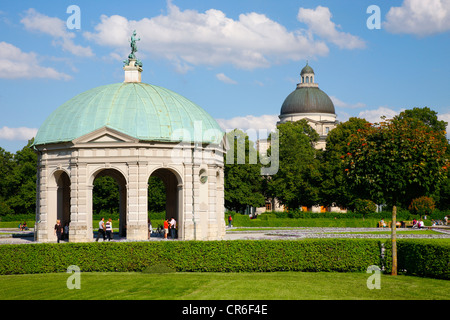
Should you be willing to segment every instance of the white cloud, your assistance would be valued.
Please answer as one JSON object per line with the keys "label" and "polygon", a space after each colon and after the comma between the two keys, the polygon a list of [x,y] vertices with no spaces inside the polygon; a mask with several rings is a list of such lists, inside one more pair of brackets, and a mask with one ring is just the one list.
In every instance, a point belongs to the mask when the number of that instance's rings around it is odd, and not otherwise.
{"label": "white cloud", "polygon": [[438,114],[438,120],[448,122],[446,123],[450,124],[450,113],[446,113],[444,114]]}
{"label": "white cloud", "polygon": [[65,50],[75,55],[88,57],[94,55],[90,47],[85,47],[77,45],[73,42],[73,38],[75,38],[75,34],[68,31],[65,21],[55,17],[50,17],[37,12],[35,9],[31,8],[26,11],[26,16],[20,21],[28,31],[35,31],[49,35],[54,38],[53,44],[60,46]]}
{"label": "white cloud", "polygon": [[221,81],[227,84],[237,84],[237,82],[229,78],[229,77],[222,73],[218,73],[220,74],[216,74],[216,78],[220,81]]}
{"label": "white cloud", "polygon": [[34,137],[35,137],[36,133],[37,133],[38,129],[32,128],[23,127],[15,128],[10,128],[5,126],[1,128],[0,129],[0,139],[8,140],[12,141],[21,140],[28,140]]}
{"label": "white cloud", "polygon": [[356,49],[365,47],[365,42],[357,36],[337,30],[340,26],[331,21],[332,15],[328,7],[317,6],[316,9],[310,9],[300,8],[297,17],[299,21],[308,25],[310,32],[336,45],[342,49]]}
{"label": "white cloud", "polygon": [[356,109],[367,108],[366,104],[361,102],[353,103],[348,103],[341,100],[334,96],[330,96],[330,98],[335,106],[336,110],[337,120],[341,122],[346,122],[352,116],[349,114],[354,112],[352,111]]}
{"label": "white cloud", "polygon": [[335,106],[337,107],[344,108],[355,109],[362,108],[366,107],[366,104],[359,102],[358,102],[354,104],[347,103],[341,100],[334,96],[330,96],[330,98]]}
{"label": "white cloud", "polygon": [[52,68],[40,66],[39,64],[37,55],[33,52],[26,53],[21,51],[22,50],[11,44],[4,42],[0,42],[0,78],[11,79],[28,78],[47,78],[68,80],[72,78],[69,75],[59,72]]}
{"label": "white cloud", "polygon": [[337,115],[336,120],[340,122],[345,122],[349,120],[351,116],[349,113],[343,111],[339,111],[335,114]]}
{"label": "white cloud", "polygon": [[447,138],[450,139],[450,112],[448,113],[442,114],[438,114],[438,120],[439,120],[447,122],[447,126],[446,130],[447,134]]}
{"label": "white cloud", "polygon": [[372,123],[378,123],[382,121],[384,121],[380,118],[385,115],[386,119],[391,119],[400,113],[396,111],[385,107],[379,107],[379,108],[372,110],[365,110],[359,113],[358,118],[363,118]]}
{"label": "white cloud", "polygon": [[405,0],[400,7],[391,7],[386,16],[386,21],[384,22],[384,26],[387,31],[394,33],[401,33],[412,34],[420,36],[424,36],[444,32],[450,31],[450,0],[429,0],[425,1],[421,0]]}
{"label": "white cloud", "polygon": [[[129,38],[134,28],[142,40],[138,43],[138,47],[141,52],[149,53],[159,58],[168,59],[184,72],[190,68],[201,65],[208,66],[216,66],[224,64],[231,64],[238,68],[245,69],[261,68],[288,61],[296,61],[317,56],[325,56],[330,52],[325,40],[335,43],[344,48],[354,48],[363,46],[363,42],[357,37],[336,30],[336,25],[330,21],[331,15],[327,8],[317,9],[313,12],[325,13],[329,16],[318,16],[321,20],[317,24],[312,16],[309,20],[303,17],[314,33],[322,36],[320,40],[313,39],[311,32],[301,29],[292,31],[288,30],[281,24],[268,18],[266,15],[253,12],[239,15],[238,19],[233,19],[226,16],[224,12],[214,9],[207,10],[203,13],[193,10],[182,10],[168,0],[168,10],[166,14],[139,20],[131,20],[119,15],[106,16],[102,14],[100,23],[96,25],[94,32],[85,32],[84,37],[101,45],[112,47],[115,51],[122,52],[129,47]],[[321,30],[318,25],[325,21],[328,27]]]}

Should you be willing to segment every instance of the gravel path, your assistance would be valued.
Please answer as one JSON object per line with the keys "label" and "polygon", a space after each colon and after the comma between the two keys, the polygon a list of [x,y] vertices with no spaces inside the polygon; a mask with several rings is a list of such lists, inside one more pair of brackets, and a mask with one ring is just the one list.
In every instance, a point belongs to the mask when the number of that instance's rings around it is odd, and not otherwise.
{"label": "gravel path", "polygon": [[[391,238],[390,229],[370,228],[311,228],[267,228],[267,231],[262,228],[238,228],[229,228],[223,240],[266,240],[264,239],[277,240],[281,239],[288,240],[297,240],[311,238],[365,238],[386,239]],[[0,244],[26,244],[35,243],[33,236],[33,230],[25,231],[21,232],[16,229],[0,229]],[[431,229],[440,233],[438,234],[420,234],[421,230],[413,229],[407,229],[408,234],[402,234],[405,229],[397,229],[397,238],[400,239],[412,238],[417,239],[431,239],[450,238],[450,227],[445,228]],[[119,242],[127,241],[125,238],[115,238],[114,242]],[[161,238],[151,238],[151,241],[161,241]]]}
{"label": "gravel path", "polygon": [[[385,239],[391,238],[390,229],[370,228],[314,228],[282,228],[275,230],[269,227],[267,231],[261,230],[251,230],[251,228],[244,230],[240,227],[238,231],[233,231],[233,228],[228,230],[225,240],[249,239],[253,240],[262,239],[293,239],[320,238],[374,238]],[[440,233],[438,234],[419,234],[423,230],[411,229],[406,230],[414,233],[402,234],[403,229],[397,229],[397,239],[414,238],[427,239],[450,238],[450,229],[431,229]]]}

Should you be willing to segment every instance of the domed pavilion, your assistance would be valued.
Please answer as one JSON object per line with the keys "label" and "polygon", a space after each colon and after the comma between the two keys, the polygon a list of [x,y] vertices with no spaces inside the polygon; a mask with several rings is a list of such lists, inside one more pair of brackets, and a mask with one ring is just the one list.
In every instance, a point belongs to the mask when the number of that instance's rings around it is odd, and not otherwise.
{"label": "domed pavilion", "polygon": [[283,103],[279,117],[280,119],[279,123],[283,123],[289,121],[294,122],[305,118],[311,126],[318,132],[320,138],[316,145],[317,149],[324,149],[326,144],[325,140],[328,133],[337,126],[336,115],[334,105],[328,95],[320,89],[317,83],[315,83],[315,74],[313,69],[307,64],[300,72],[301,81],[293,92],[287,97]]}
{"label": "domed pavilion", "polygon": [[93,233],[99,227],[93,226],[93,185],[96,178],[109,175],[118,183],[120,196],[120,220],[113,222],[113,228],[119,226],[120,235],[130,240],[148,240],[148,182],[150,177],[157,176],[164,182],[166,193],[166,218],[176,218],[179,240],[211,240],[222,239],[225,233],[224,211],[223,142],[224,133],[215,120],[203,109],[186,98],[168,89],[141,82],[142,63],[133,55],[137,48],[132,44],[132,52],[124,63],[125,79],[123,83],[110,84],[91,89],[76,96],[57,108],[44,122],[37,133],[33,147],[38,154],[37,203],[35,237],[38,242],[55,242],[54,227],[57,219],[64,225],[69,224],[69,242],[88,242],[94,240]]}

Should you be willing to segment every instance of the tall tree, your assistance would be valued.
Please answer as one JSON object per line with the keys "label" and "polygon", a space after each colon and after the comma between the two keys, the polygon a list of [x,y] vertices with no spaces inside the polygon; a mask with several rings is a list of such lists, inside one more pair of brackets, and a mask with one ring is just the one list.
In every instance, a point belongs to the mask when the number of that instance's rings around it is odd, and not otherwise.
{"label": "tall tree", "polygon": [[230,149],[225,156],[225,178],[224,182],[225,186],[225,204],[226,208],[239,212],[243,212],[248,206],[257,207],[262,207],[265,203],[265,199],[262,190],[261,164],[256,162],[256,150],[253,143],[245,133],[236,129],[227,134],[227,142]]}
{"label": "tall tree", "polygon": [[419,120],[425,125],[429,127],[434,131],[441,132],[446,130],[447,122],[438,119],[438,112],[434,111],[427,107],[419,108],[415,107],[415,108],[402,111],[399,115],[393,118],[399,120],[400,120],[409,118]]}
{"label": "tall tree", "polygon": [[[421,121],[425,125],[429,127],[433,131],[438,132],[442,140],[447,143],[447,158],[450,159],[450,150],[447,137],[445,131],[448,123],[438,118],[438,113],[434,111],[427,107],[422,108],[414,108],[410,110],[409,109],[402,112],[394,118],[401,120],[401,119],[410,118],[415,119]],[[450,201],[449,203],[450,195],[450,178],[448,178],[444,181],[436,186],[436,191],[431,195],[433,199],[437,201],[437,206],[442,210],[447,210],[450,206]]]}
{"label": "tall tree", "polygon": [[344,163],[343,159],[345,154],[347,154],[349,146],[348,143],[351,135],[356,134],[357,130],[364,129],[368,122],[363,119],[353,117],[347,121],[339,124],[327,135],[326,144],[326,148],[322,155],[320,171],[321,171],[321,180],[320,197],[322,205],[332,206],[333,205],[352,209],[357,196],[350,190],[344,175]]}
{"label": "tall tree", "polygon": [[306,120],[302,120],[295,122],[288,122],[278,125],[279,137],[279,149],[270,148],[271,154],[278,152],[279,160],[279,169],[277,173],[267,179],[268,194],[276,198],[283,204],[291,209],[296,209],[302,206],[312,206],[319,203],[319,185],[320,181],[319,162],[316,156],[317,150],[313,147],[319,138],[317,132],[310,126]]}
{"label": "tall tree", "polygon": [[118,213],[119,211],[120,194],[119,193],[119,186],[116,181],[112,177],[108,176],[102,176],[94,179],[93,198],[93,210],[95,214],[100,214],[101,212],[108,213]]}
{"label": "tall tree", "polygon": [[7,201],[11,194],[10,194],[12,190],[10,184],[11,175],[13,171],[16,164],[14,161],[14,155],[11,153],[6,151],[2,148],[0,148],[0,216],[13,213],[14,212],[10,207]]}
{"label": "tall tree", "polygon": [[37,154],[30,148],[35,139],[31,139],[23,149],[16,152],[13,159],[14,164],[8,168],[10,171],[7,178],[7,194],[5,195],[6,199],[6,203],[15,214],[29,214],[35,212],[36,204],[36,183],[37,161]]}
{"label": "tall tree", "polygon": [[148,212],[161,212],[165,211],[166,207],[166,189],[163,181],[158,177],[154,176],[149,178],[148,187]]}
{"label": "tall tree", "polygon": [[374,201],[378,203],[386,203],[393,206],[392,217],[392,231],[393,261],[392,274],[397,275],[396,236],[396,219],[397,205],[408,202],[419,194],[431,193],[437,185],[447,177],[449,164],[446,155],[447,144],[442,138],[443,133],[434,131],[420,120],[409,118],[404,118],[385,121],[375,125],[367,124],[365,129],[360,129],[350,138],[348,151],[344,159],[346,177],[356,193]]}

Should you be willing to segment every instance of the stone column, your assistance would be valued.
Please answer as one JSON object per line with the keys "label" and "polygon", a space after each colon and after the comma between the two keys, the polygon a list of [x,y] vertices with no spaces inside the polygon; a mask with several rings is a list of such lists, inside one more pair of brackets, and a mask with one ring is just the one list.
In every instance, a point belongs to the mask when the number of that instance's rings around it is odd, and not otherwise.
{"label": "stone column", "polygon": [[147,206],[144,204],[144,198],[146,202],[146,196],[142,196],[142,191],[146,188],[139,173],[139,166],[137,162],[130,162],[128,165],[127,203],[127,239],[132,240],[146,240],[148,236],[147,225],[147,217],[148,213],[146,211]]}
{"label": "stone column", "polygon": [[71,195],[70,200],[71,204],[70,207],[71,221],[69,227],[69,242],[89,242],[93,241],[92,210],[93,185],[89,183],[87,173],[87,164],[83,163],[75,163],[71,165]]}
{"label": "stone column", "polygon": [[216,174],[217,179],[216,180],[216,200],[215,198],[216,207],[217,221],[219,230],[218,231],[218,235],[219,239],[223,239],[226,233],[225,213],[224,194],[224,168],[221,166]]}
{"label": "stone column", "polygon": [[207,238],[210,240],[217,240],[219,237],[219,227],[218,223],[219,223],[217,215],[217,186],[216,188],[217,179],[215,165],[210,165],[207,170],[208,174],[208,204],[209,208],[208,217],[208,231]]}
{"label": "stone column", "polygon": [[201,208],[200,201],[200,181],[199,177],[200,171],[200,165],[194,163],[193,167],[192,186],[193,215],[194,231],[194,240],[205,240],[205,236],[204,232],[206,232],[205,228],[206,222],[206,218],[203,213],[207,212]]}
{"label": "stone column", "polygon": [[47,170],[44,159],[43,155],[38,164],[37,180],[38,184],[37,203],[36,209],[37,213],[36,215],[35,230],[35,240],[41,242],[46,242],[50,241],[48,237],[47,204]]}
{"label": "stone column", "polygon": [[195,240],[195,231],[196,227],[194,221],[194,217],[193,194],[194,196],[193,189],[193,172],[192,163],[185,163],[184,174],[184,186],[183,190],[184,200],[184,205],[183,212],[184,210],[183,219],[183,236],[182,240]]}

